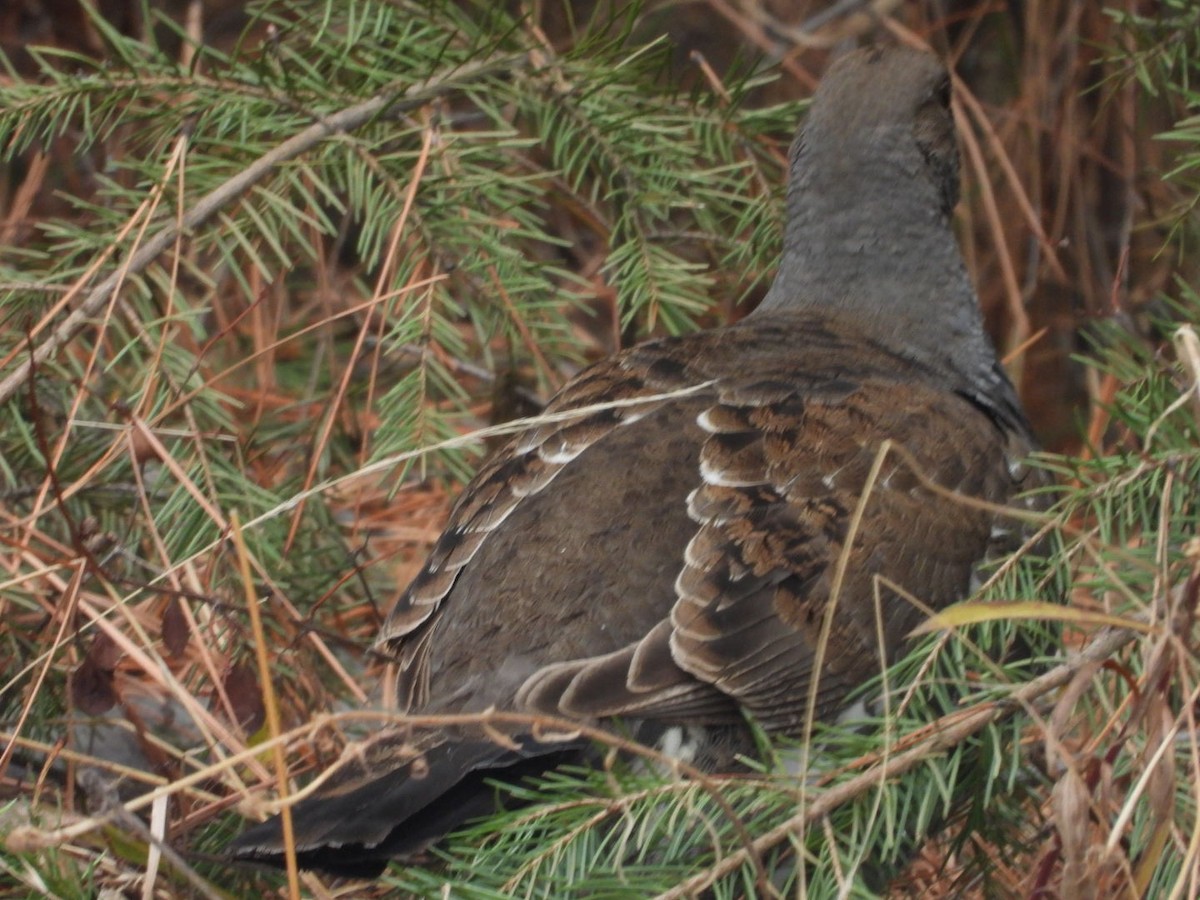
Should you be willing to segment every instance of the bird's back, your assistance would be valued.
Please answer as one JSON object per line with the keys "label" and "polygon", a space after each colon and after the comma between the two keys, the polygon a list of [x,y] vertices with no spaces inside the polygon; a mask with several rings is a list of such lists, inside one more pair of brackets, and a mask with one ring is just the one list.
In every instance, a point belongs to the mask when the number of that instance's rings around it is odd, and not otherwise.
{"label": "bird's back", "polygon": [[[549,417],[585,410],[519,436],[497,453],[467,489],[429,565],[402,599],[383,639],[398,654],[414,653],[403,684],[423,684],[412,696],[414,710],[530,709],[589,718],[622,714],[702,723],[737,718],[736,704],[752,709],[767,727],[794,733],[803,720],[811,662],[829,604],[839,607],[826,654],[825,704],[873,673],[923,615],[920,607],[876,586],[880,577],[910,592],[928,610],[961,598],[989,542],[991,516],[965,498],[1004,503],[1016,486],[1009,465],[1029,451],[1028,435],[946,386],[955,375],[823,312],[758,316],[728,328],[645,344],[598,364],[570,384],[548,407]],[[634,648],[663,655],[664,681],[637,689],[609,658]],[[583,697],[564,697],[563,667],[606,675]],[[421,589],[443,572],[447,557],[463,565],[442,598],[430,604]],[[789,688],[782,699],[751,701],[754,679]],[[742,657],[753,660],[758,674],[734,677],[722,668]],[[594,409],[599,398],[612,397],[618,381],[628,407]],[[700,620],[710,620],[721,639],[707,641],[690,633]],[[963,502],[938,496],[921,478],[964,496]],[[539,687],[525,684],[546,666],[557,675]],[[491,528],[470,554],[461,553],[485,525]],[[751,606],[759,618],[757,637],[746,626]],[[886,440],[895,446],[873,471]]]}
{"label": "bird's back", "polygon": [[[602,725],[627,724],[638,737],[653,739],[683,729],[700,734],[692,759],[720,767],[729,757],[712,749],[746,736],[745,717],[776,733],[802,735],[813,717],[836,714],[848,692],[876,674],[925,614],[963,597],[992,540],[994,509],[1021,488],[1019,461],[1032,446],[1024,417],[990,344],[949,222],[958,189],[957,155],[947,73],[927,54],[879,48],[851,54],[830,67],[791,155],[787,226],[779,271],[761,307],[738,325],[633,347],[580,373],[552,400],[544,418],[495,454],[467,487],[424,569],[398,599],[376,645],[397,658],[399,707],[416,713],[499,709]],[[551,740],[509,718],[502,729],[402,730],[334,794],[305,801],[293,811],[303,864],[360,875],[425,845],[491,803],[490,778],[514,779],[588,752],[581,739]],[[277,821],[247,831],[234,851],[243,857],[280,861],[283,837]]]}

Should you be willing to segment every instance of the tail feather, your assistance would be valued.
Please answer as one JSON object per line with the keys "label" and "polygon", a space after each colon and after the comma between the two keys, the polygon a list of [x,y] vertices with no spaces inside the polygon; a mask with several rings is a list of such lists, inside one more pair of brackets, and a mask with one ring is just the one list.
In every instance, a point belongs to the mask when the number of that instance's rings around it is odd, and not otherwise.
{"label": "tail feather", "polygon": [[[294,840],[299,866],[341,876],[367,878],[377,876],[391,859],[401,859],[417,854],[469,820],[489,814],[498,808],[497,793],[490,781],[515,782],[581,758],[583,747],[578,743],[546,743],[518,735],[512,748],[485,741],[453,742],[431,748],[423,756],[341,793],[313,796],[293,806]],[[227,850],[236,859],[282,866],[285,860],[281,818],[276,816],[243,832]]]}

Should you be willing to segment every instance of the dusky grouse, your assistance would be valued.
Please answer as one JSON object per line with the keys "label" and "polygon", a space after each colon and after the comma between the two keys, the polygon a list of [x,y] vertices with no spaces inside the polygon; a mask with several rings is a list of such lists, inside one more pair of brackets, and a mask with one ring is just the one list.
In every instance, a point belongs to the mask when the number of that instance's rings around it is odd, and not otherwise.
{"label": "dusky grouse", "polygon": [[[924,614],[887,585],[896,585],[936,610],[963,597],[988,547],[993,515],[928,490],[916,473],[967,497],[1004,504],[1019,486],[1018,462],[1033,445],[1017,398],[982,327],[977,301],[950,225],[960,177],[947,71],[932,57],[906,48],[874,48],[849,54],[829,67],[791,152],[784,249],[777,276],[759,308],[737,325],[638,345],[588,368],[558,392],[545,411],[556,420],[522,431],[488,461],[467,487],[423,570],[398,600],[377,641],[399,661],[399,707],[412,712],[523,711],[619,726],[644,741],[682,741],[695,764],[717,770],[750,745],[745,715],[773,734],[800,735],[810,714],[835,715],[848,691],[878,673]],[[387,859],[417,851],[495,802],[486,778],[515,779],[588,754],[581,742],[544,741],[514,726],[505,745],[467,727],[412,733],[398,751],[372,754],[338,790],[297,804],[292,813],[301,865],[354,876],[378,873]],[[279,862],[283,855],[277,818],[250,829],[234,845],[236,856]],[[885,440],[902,449],[879,456]]]}

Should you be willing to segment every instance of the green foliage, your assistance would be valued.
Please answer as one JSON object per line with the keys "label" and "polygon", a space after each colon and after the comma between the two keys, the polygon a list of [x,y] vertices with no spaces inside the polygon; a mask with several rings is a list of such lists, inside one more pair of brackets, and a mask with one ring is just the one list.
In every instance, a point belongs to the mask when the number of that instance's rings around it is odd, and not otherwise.
{"label": "green foliage", "polygon": [[[497,369],[534,360],[542,387],[559,383],[581,352],[563,313],[592,299],[593,290],[555,228],[555,217],[576,216],[609,251],[601,276],[615,288],[623,319],[637,330],[687,330],[710,304],[711,270],[729,271],[734,257],[746,275],[733,289],[746,290],[775,255],[772,241],[747,242],[729,224],[775,222],[776,198],[756,195],[755,184],[780,182],[774,161],[764,162],[763,131],[786,134],[794,112],[740,116],[704,97],[685,104],[653,87],[661,49],[627,45],[628,18],[607,23],[561,58],[546,51],[527,28],[492,4],[353,2],[263,4],[255,24],[268,40],[246,40],[231,54],[200,46],[187,64],[93,19],[106,44],[102,59],[35,48],[41,77],[9,82],[0,105],[0,150],[10,163],[70,137],[80,161],[98,162],[91,195],[67,194],[68,214],[41,222],[20,253],[0,261],[0,372],[18,377],[30,349],[60,327],[80,353],[53,353],[5,403],[9,425],[0,435],[5,490],[15,496],[44,477],[47,452],[63,485],[100,466],[70,503],[73,517],[124,533],[144,512],[127,505],[135,476],[120,443],[133,415],[159,434],[183,477],[154,477],[152,516],[164,535],[168,560],[180,560],[211,546],[224,527],[198,499],[200,493],[259,522],[261,546],[279,578],[306,559],[276,552],[291,526],[282,513],[306,472],[288,469],[284,481],[265,485],[244,463],[282,445],[317,452],[313,472],[323,478],[347,473],[362,462],[351,435],[334,426],[319,447],[311,416],[259,413],[252,435],[238,431],[245,412],[228,388],[255,389],[248,338],[235,326],[281,288],[303,296],[342,258],[361,305],[354,316],[369,351],[347,340],[338,316],[312,323],[284,308],[275,341],[298,347],[305,363],[275,372],[316,411],[319,426],[336,416],[347,368],[371,372],[369,384],[350,378],[347,395],[379,418],[368,444],[373,458],[425,459],[427,449],[478,423],[473,408],[490,385],[465,383],[459,371],[481,357]],[[70,290],[76,305],[127,264],[114,300],[100,295],[81,331],[67,327],[59,303]],[[305,129],[375,97],[386,101],[352,127],[305,143]],[[467,476],[479,445],[459,443],[437,454],[433,471]],[[207,216],[148,262],[136,262],[136,250],[201,210]],[[304,506],[301,533],[316,535],[329,525],[318,501]],[[243,190],[230,192],[231,181],[258,165],[262,174]],[[214,332],[213,310],[236,322]]]}
{"label": "green foliage", "polygon": [[[610,297],[624,337],[692,330],[763,281],[779,251],[780,161],[798,110],[739,108],[751,79],[726,84],[731,100],[664,87],[665,45],[635,40],[636,12],[593,21],[561,52],[501,4],[400,0],[296,0],[259,5],[244,39],[228,52],[201,45],[186,59],[92,19],[104,45],[100,58],[36,48],[37,78],[13,75],[0,86],[0,160],[17,176],[65,144],[84,188],[53,167],[46,176],[65,204],[0,255],[0,384],[15,384],[0,400],[0,499],[14,561],[0,584],[0,705],[7,727],[26,712],[21,737],[51,741],[61,735],[68,677],[103,624],[126,623],[150,672],[207,699],[228,663],[243,663],[251,642],[228,536],[233,511],[244,522],[280,690],[300,717],[336,652],[311,653],[312,636],[336,635],[388,577],[358,570],[332,489],[389,461],[388,492],[429,473],[462,479],[474,468],[481,442],[465,440],[509,369],[525,374],[541,397],[608,346],[585,333]],[[1093,365],[1121,385],[1110,407],[1111,431],[1089,459],[1043,459],[1064,483],[1044,540],[995,572],[984,599],[1060,601],[1075,589],[1153,628],[1050,726],[1053,697],[1011,702],[1013,692],[1062,660],[1055,623],[1000,620],[929,637],[863,692],[883,707],[866,725],[817,728],[806,779],[779,773],[797,748],[763,746],[774,765],[737,779],[684,780],[626,763],[511,788],[529,803],[456,834],[433,867],[392,869],[391,883],[418,895],[647,897],[699,878],[718,898],[806,890],[809,897],[870,896],[926,834],[944,830],[978,889],[991,858],[965,851],[985,838],[1000,855],[1050,858],[1040,827],[1050,786],[1066,767],[1104,767],[1131,806],[1119,843],[1147,896],[1170,894],[1193,864],[1185,837],[1196,832],[1194,740],[1172,739],[1167,755],[1179,776],[1165,795],[1133,790],[1152,770],[1164,737],[1146,725],[1149,695],[1182,734],[1194,697],[1194,656],[1168,639],[1191,563],[1184,550],[1197,531],[1197,375],[1185,351],[1170,359],[1115,326],[1097,332]],[[1200,30],[1194,3],[1167,0],[1163,16],[1125,19],[1138,41],[1129,69],[1149,91],[1176,94],[1193,113]],[[144,632],[164,588],[193,603],[218,670],[170,657]],[[71,897],[109,873],[54,852],[0,858],[13,880]],[[1003,712],[949,745],[923,744],[930,722],[994,706]],[[1186,189],[1200,140],[1194,115],[1166,135],[1184,145],[1176,175]],[[1164,331],[1200,321],[1200,300],[1185,286]],[[86,601],[63,642],[53,637],[71,583]],[[225,768],[204,789],[240,793],[246,773]],[[218,848],[231,827],[228,818],[191,845]],[[1182,840],[1163,845],[1158,827],[1165,816]],[[218,865],[204,874],[218,881],[239,878]],[[1051,758],[1038,763],[1029,746],[1044,742]],[[907,767],[885,768],[918,747]]]}
{"label": "green foliage", "polygon": [[1130,37],[1132,49],[1122,51],[1116,56],[1129,77],[1135,79],[1139,87],[1151,96],[1167,95],[1177,99],[1185,113],[1175,126],[1159,135],[1160,139],[1178,143],[1179,153],[1173,168],[1165,176],[1183,188],[1178,208],[1174,211],[1177,238],[1194,237],[1194,216],[1200,196],[1200,109],[1200,8],[1190,0],[1163,0],[1152,13],[1144,14],[1135,11],[1108,10]]}
{"label": "green foliage", "polygon": [[[2,297],[5,352],[18,352],[25,333],[98,258],[111,270],[145,239],[316,122],[374,96],[396,99],[359,127],[338,133],[271,168],[250,190],[227,198],[204,226],[189,231],[186,253],[165,255],[127,279],[120,294],[132,313],[106,322],[108,394],[168,406],[128,373],[146,372],[147,354],[175,346],[181,331],[201,340],[210,290],[240,294],[245,305],[261,301],[261,287],[327,262],[333,241],[354,258],[364,291],[382,320],[380,358],[398,369],[379,401],[378,455],[411,451],[454,435],[470,399],[448,362],[490,353],[499,337],[518,361],[536,346],[536,359],[551,363],[577,355],[564,329],[563,306],[581,304],[591,296],[548,218],[568,207],[585,207],[596,237],[610,248],[602,274],[615,290],[625,323],[685,331],[709,305],[710,269],[748,272],[738,291],[757,281],[775,255],[776,241],[745,241],[745,227],[775,221],[775,198],[756,195],[763,163],[755,149],[764,128],[783,135],[795,113],[741,117],[703,97],[687,105],[648,88],[661,66],[659,47],[627,47],[620,20],[560,58],[539,49],[528,32],[493,5],[359,2],[263,6],[260,20],[276,38],[229,55],[201,46],[187,68],[157,49],[101,28],[109,46],[104,62],[40,50],[42,79],[10,84],[0,116],[0,145],[9,159],[77,132],[80,153],[115,143],[91,199],[72,197],[77,215],[43,225],[36,263],[0,265],[0,281],[24,287]],[[179,392],[203,363],[194,353],[176,351],[161,364]],[[229,428],[217,405],[202,390],[188,399],[207,406],[203,427]],[[442,458],[460,476],[471,466],[460,448]],[[562,380],[557,368],[543,370],[543,383]],[[46,374],[83,378],[78,368]]]}
{"label": "green foliage", "polygon": [[[1129,788],[1143,780],[1162,739],[1141,717],[1139,679],[1157,677],[1149,666],[1162,659],[1157,636],[1149,636],[1082,695],[1062,723],[1048,727],[1057,699],[1051,694],[1014,704],[1013,692],[1067,659],[1062,652],[1063,630],[1050,621],[1001,619],[928,637],[863,692],[882,714],[863,724],[818,727],[813,739],[808,779],[777,774],[797,747],[765,747],[777,764],[758,777],[701,781],[651,776],[642,768],[552,776],[535,791],[523,786],[512,793],[537,805],[498,815],[457,835],[441,853],[443,868],[406,868],[393,884],[426,897],[444,890],[463,897],[657,896],[711,877],[713,897],[764,896],[766,883],[788,897],[803,877],[809,897],[871,897],[906,862],[925,835],[941,832],[943,844],[960,850],[958,883],[992,896],[987,879],[998,858],[967,852],[982,840],[1011,861],[1026,853],[1041,859],[1044,828],[1064,827],[1040,819],[1061,765],[1109,765],[1114,782]],[[1113,599],[1108,610],[1136,621],[1162,620],[1154,608],[1186,602],[1163,592],[1181,584],[1191,565],[1183,554],[1200,526],[1195,485],[1200,482],[1200,445],[1195,404],[1186,403],[1196,376],[1173,361],[1149,357],[1144,346],[1114,325],[1098,335],[1096,367],[1124,380],[1110,410],[1128,451],[1088,460],[1047,457],[1043,463],[1064,478],[1045,538],[996,572],[979,599],[1064,601],[1073,585]],[[1153,896],[1176,888],[1191,864],[1185,844],[1155,844],[1165,814],[1176,833],[1191,834],[1199,820],[1189,772],[1195,741],[1167,739],[1177,777],[1170,807],[1143,793],[1120,798],[1131,805],[1125,850],[1132,869],[1143,864]],[[956,717],[998,703],[1008,711],[958,740],[927,752],[916,765],[888,777],[878,776],[825,814],[810,821],[802,813],[860,776],[868,762],[883,766],[907,752],[935,721],[950,728]],[[1166,707],[1186,716],[1195,687],[1188,655],[1171,664]],[[1123,739],[1109,738],[1086,754],[1059,756],[1070,734],[1101,730],[1112,715],[1124,715]],[[1200,327],[1200,299],[1188,296],[1171,327]],[[1049,759],[1030,751],[1044,739]]]}
{"label": "green foliage", "polygon": [[[878,776],[823,815],[808,819],[803,812],[861,777],[867,763],[888,764],[940,717],[1005,699],[1015,689],[1059,659],[1059,630],[1044,622],[999,621],[927,639],[862,692],[880,712],[875,718],[844,725],[819,725],[809,746],[807,778],[786,774],[806,745],[764,745],[765,758],[775,761],[760,774],[700,781],[656,775],[644,766],[618,766],[601,771],[556,773],[538,785],[510,788],[514,796],[537,805],[502,813],[457,834],[439,854],[443,868],[405,868],[392,884],[422,897],[445,890],[462,897],[658,896],[687,883],[686,897],[706,887],[717,897],[793,895],[802,877],[810,897],[872,897],[910,857],[924,836],[947,827],[958,839],[996,837],[1010,845],[1030,828],[1028,798],[1044,778],[1030,765],[1022,745],[1028,722],[1023,715],[1005,716],[893,777]],[[1061,591],[1066,575],[1058,553],[1048,559],[1029,554],[997,577],[984,596],[997,598],[1044,597]],[[697,886],[689,880],[720,872]]]}
{"label": "green foliage", "polygon": [[[94,865],[87,865],[57,850],[52,849],[29,863],[17,867],[10,865],[10,860],[0,858],[0,870],[9,885],[5,890],[4,896],[10,898],[26,898],[34,900],[86,900],[96,896],[96,874]],[[0,811],[1,816],[7,811]]]}
{"label": "green foliage", "polygon": [[[386,495],[430,475],[466,478],[483,444],[467,438],[508,372],[527,373],[528,392],[545,398],[586,360],[612,348],[583,336],[612,300],[623,339],[688,330],[711,318],[714,298],[734,301],[760,282],[778,254],[778,224],[782,155],[798,113],[794,107],[739,112],[735,101],[750,83],[731,83],[732,105],[704,90],[682,97],[663,82],[667,47],[632,40],[636,11],[597,17],[562,53],[498,4],[388,0],[299,0],[258,4],[244,38],[230,49],[192,45],[186,32],[151,10],[144,40],[123,35],[95,13],[90,20],[103,45],[98,55],[30,47],[37,76],[12,75],[0,88],[0,161],[14,183],[36,176],[60,204],[30,221],[0,257],[0,495],[10,546],[24,546],[0,587],[0,603],[12,621],[0,631],[0,708],[23,740],[53,743],[74,711],[68,677],[87,659],[115,680],[108,630],[130,631],[135,677],[192,697],[224,727],[252,690],[222,683],[252,652],[239,569],[228,538],[234,512],[242,523],[285,711],[294,722],[318,706],[343,642],[356,672],[373,613],[362,600],[394,589],[387,574],[361,565],[343,537],[347,518],[329,496],[377,463]],[[186,604],[196,624],[182,658],[164,647],[168,596]],[[213,775],[235,791],[241,778],[223,769]],[[67,617],[66,640],[55,639],[59,613]]]}

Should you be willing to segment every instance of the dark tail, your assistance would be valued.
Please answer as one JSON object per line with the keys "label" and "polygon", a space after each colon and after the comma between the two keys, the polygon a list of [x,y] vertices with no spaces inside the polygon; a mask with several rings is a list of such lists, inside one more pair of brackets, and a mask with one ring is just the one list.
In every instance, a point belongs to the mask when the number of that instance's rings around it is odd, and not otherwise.
{"label": "dark tail", "polygon": [[[378,876],[390,860],[417,854],[472,818],[485,816],[501,806],[493,781],[512,783],[582,758],[582,746],[576,743],[545,743],[518,735],[515,749],[484,741],[449,743],[434,747],[414,761],[386,771],[343,792],[314,796],[292,807],[294,838],[299,866],[340,876],[366,878]],[[283,866],[284,856],[281,819],[277,816],[245,831],[232,842],[227,851],[236,859]]]}

